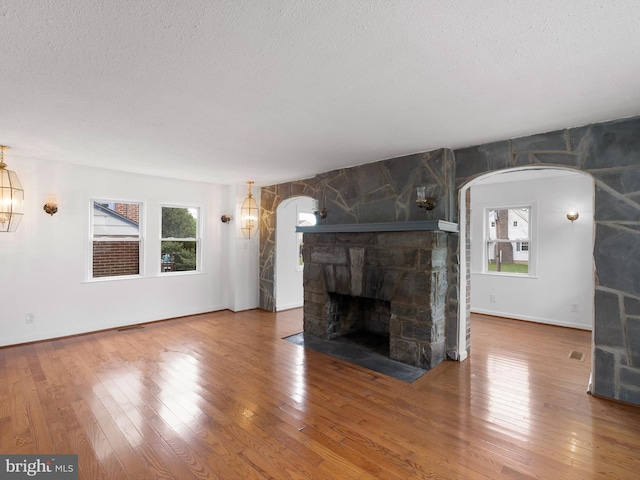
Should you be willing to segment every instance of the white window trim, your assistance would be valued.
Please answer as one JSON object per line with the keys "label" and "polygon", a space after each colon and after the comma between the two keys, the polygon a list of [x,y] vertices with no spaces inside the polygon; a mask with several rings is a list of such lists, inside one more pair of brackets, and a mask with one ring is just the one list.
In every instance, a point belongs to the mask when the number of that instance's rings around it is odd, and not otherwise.
{"label": "white window trim", "polygon": [[[86,282],[100,282],[139,279],[144,277],[145,241],[145,235],[146,203],[141,200],[134,200],[115,197],[90,197],[88,200],[88,225],[87,256],[85,263],[87,267],[86,278]],[[137,241],[139,244],[139,273],[135,275],[125,275],[98,277],[93,278],[93,244],[96,239],[94,236],[94,231],[93,214],[94,202],[101,203],[116,203],[139,204],[139,238],[136,240],[135,237],[123,237],[116,240],[108,237],[99,239],[100,241]]]}
{"label": "white window trim", "polygon": [[[482,219],[483,227],[483,261],[482,274],[498,276],[507,276],[519,278],[537,278],[537,213],[536,202],[521,203],[502,205],[497,206],[493,205],[487,206],[483,206],[483,215]],[[490,241],[495,242],[510,242],[515,244],[517,242],[526,242],[529,244],[528,255],[529,253],[528,269],[528,273],[496,272],[488,270],[488,244]],[[499,210],[520,209],[523,208],[529,208],[529,226],[528,237],[524,238],[497,240],[489,240],[489,230],[488,212],[491,210]]]}
{"label": "white window trim", "polygon": [[[195,270],[183,271],[172,271],[166,272],[161,269],[161,262],[157,262],[156,275],[163,277],[186,275],[195,275],[204,273],[202,268],[203,262],[202,238],[203,220],[203,207],[199,205],[189,204],[159,203],[159,221],[158,225],[159,239],[158,247],[162,255],[162,241],[196,241],[196,266]],[[198,213],[196,224],[196,238],[166,238],[162,237],[162,214],[163,208],[197,209]]]}
{"label": "white window trim", "polygon": [[[312,217],[317,221],[317,217],[314,214],[313,210],[308,209],[304,209],[296,208],[296,225],[299,225],[300,219],[301,214],[307,214]],[[300,255],[296,254],[296,271],[304,271],[304,264],[300,265],[299,260],[299,256]],[[299,250],[300,245],[302,242],[302,233],[295,233],[296,237],[296,246]]]}

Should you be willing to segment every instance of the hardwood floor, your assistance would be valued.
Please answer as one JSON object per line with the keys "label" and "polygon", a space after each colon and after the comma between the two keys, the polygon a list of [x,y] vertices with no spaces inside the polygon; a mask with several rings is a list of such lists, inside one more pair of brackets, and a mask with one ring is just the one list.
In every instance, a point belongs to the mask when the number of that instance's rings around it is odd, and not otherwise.
{"label": "hardwood floor", "polygon": [[[640,476],[640,408],[595,398],[586,393],[591,360],[589,332],[474,315],[472,319],[472,346],[470,358],[463,363],[446,362],[410,385],[280,340],[301,330],[301,309],[274,314],[255,310],[234,314],[226,311],[149,324],[140,329],[118,330],[0,349],[0,453],[77,453],[81,479],[355,479],[632,479]],[[586,352],[584,361],[569,358],[570,351]]]}

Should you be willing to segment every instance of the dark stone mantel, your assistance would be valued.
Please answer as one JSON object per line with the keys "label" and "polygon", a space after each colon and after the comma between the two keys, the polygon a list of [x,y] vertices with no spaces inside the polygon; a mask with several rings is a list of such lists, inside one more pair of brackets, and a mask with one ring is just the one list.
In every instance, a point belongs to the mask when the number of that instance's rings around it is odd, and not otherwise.
{"label": "dark stone mantel", "polygon": [[355,224],[320,225],[310,226],[296,226],[296,232],[305,233],[354,233],[377,232],[423,231],[428,231],[459,232],[458,224],[442,220],[430,220],[426,221],[396,222],[367,223]]}

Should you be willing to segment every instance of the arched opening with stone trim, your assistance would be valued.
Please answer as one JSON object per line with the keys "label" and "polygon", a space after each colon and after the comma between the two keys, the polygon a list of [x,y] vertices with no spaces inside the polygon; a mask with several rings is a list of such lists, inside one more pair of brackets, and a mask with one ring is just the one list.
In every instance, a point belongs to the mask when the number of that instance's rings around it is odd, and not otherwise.
{"label": "arched opening with stone trim", "polygon": [[296,233],[295,227],[301,225],[315,225],[316,218],[313,213],[314,200],[307,196],[294,196],[282,201],[276,208],[276,216],[275,291],[275,310],[279,311],[303,307],[303,273],[304,265],[301,258],[301,244],[302,234]]}
{"label": "arched opening with stone trim", "polygon": [[[459,190],[460,220],[460,264],[465,267],[459,280],[460,302],[459,307],[458,342],[461,359],[465,359],[472,336],[469,322],[471,310],[481,313],[519,319],[592,330],[594,311],[593,233],[594,229],[594,181],[591,175],[575,169],[547,166],[530,166],[498,170],[478,176],[463,185]],[[479,271],[478,266],[484,265],[486,259],[478,259],[484,244],[483,228],[487,230],[487,225],[477,225],[477,221],[482,221],[485,213],[472,192],[474,186],[479,197],[483,187],[490,187],[489,205],[502,206],[513,204],[532,206],[532,222],[535,226],[532,238],[532,264],[529,268],[530,275],[495,274]],[[480,303],[477,299],[480,294],[487,295],[486,288],[477,288],[481,282],[490,284],[488,291],[499,291],[501,285],[509,285],[505,290],[515,297],[506,310],[501,311],[495,304]],[[581,212],[578,224],[567,220],[566,214],[571,208]],[[483,311],[478,306],[493,307],[494,311]],[[476,222],[472,232],[471,223],[472,211]],[[580,313],[580,322],[570,321]],[[472,301],[472,291],[476,296],[476,305]],[[563,259],[570,263],[565,267],[561,263]],[[495,292],[491,301],[496,302]],[[470,262],[475,255],[475,263]]]}

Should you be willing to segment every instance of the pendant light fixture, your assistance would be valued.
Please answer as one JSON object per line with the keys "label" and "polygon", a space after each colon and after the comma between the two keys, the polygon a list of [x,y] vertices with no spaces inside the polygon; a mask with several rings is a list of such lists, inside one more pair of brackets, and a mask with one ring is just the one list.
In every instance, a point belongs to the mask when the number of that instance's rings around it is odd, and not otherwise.
{"label": "pendant light fixture", "polygon": [[6,169],[7,165],[4,162],[4,151],[10,147],[0,145],[0,232],[15,232],[22,218],[24,210],[24,192],[17,176],[15,172]]}
{"label": "pendant light fixture", "polygon": [[241,229],[243,236],[247,239],[254,237],[257,232],[258,222],[258,206],[252,194],[252,187],[253,181],[247,181],[248,187],[247,196],[244,201],[241,208]]}

